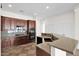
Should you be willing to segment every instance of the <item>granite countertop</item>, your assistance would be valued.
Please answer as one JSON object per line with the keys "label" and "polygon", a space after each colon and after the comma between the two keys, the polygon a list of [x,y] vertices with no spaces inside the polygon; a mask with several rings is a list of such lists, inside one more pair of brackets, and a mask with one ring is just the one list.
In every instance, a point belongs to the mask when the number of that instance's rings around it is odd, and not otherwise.
{"label": "granite countertop", "polygon": [[62,50],[72,54],[74,54],[78,41],[74,39],[66,37],[60,35],[56,35],[55,33],[56,38],[57,36],[58,38],[59,39],[49,43],[47,44],[49,45]]}
{"label": "granite countertop", "polygon": [[12,37],[15,38],[13,37],[18,37],[27,36],[27,34],[17,34],[16,36],[16,33],[1,33],[2,40],[3,39],[4,39]]}

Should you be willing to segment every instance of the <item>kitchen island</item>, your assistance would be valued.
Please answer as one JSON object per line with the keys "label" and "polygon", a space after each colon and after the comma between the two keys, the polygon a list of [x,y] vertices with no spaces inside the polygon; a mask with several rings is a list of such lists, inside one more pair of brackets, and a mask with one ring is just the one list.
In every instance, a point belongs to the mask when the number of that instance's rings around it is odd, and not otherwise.
{"label": "kitchen island", "polygon": [[[74,39],[67,37],[66,37],[62,35],[54,34],[53,32],[53,35],[58,39],[51,41],[53,42],[46,42],[44,41],[43,37],[44,38],[43,36],[37,36],[40,37],[41,40],[45,42],[43,42],[42,42],[39,44],[37,46],[49,53],[53,56],[55,55],[59,55],[64,56],[62,55],[66,56],[67,54],[67,56],[71,55],[75,55],[75,52],[77,47],[78,41]],[[47,38],[46,36],[45,38]]]}
{"label": "kitchen island", "polygon": [[[56,48],[63,51],[67,53],[69,53],[73,55],[75,54],[76,49],[78,42],[77,40],[70,38],[59,35],[55,34],[53,35],[55,36],[59,39],[52,42],[46,43],[49,45],[50,49],[51,49],[51,47]],[[50,54],[51,53],[53,52],[50,50]]]}

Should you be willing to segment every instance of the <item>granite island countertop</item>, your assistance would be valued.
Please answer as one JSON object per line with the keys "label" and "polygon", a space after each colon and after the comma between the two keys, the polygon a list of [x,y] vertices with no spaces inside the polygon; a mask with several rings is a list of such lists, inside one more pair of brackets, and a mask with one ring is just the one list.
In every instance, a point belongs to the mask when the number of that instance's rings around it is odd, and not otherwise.
{"label": "granite island countertop", "polygon": [[78,41],[74,39],[66,37],[60,35],[54,34],[54,36],[55,36],[59,39],[52,42],[46,43],[50,46],[52,46],[61,50],[65,51],[69,53],[74,54],[75,50],[77,46]]}

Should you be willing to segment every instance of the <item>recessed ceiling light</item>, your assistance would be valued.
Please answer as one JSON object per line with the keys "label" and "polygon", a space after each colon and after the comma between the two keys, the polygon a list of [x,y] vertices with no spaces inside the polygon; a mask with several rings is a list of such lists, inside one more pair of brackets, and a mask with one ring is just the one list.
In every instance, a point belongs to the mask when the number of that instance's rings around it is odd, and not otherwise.
{"label": "recessed ceiling light", "polygon": [[7,6],[12,7],[12,5],[10,4]]}
{"label": "recessed ceiling light", "polygon": [[46,9],[49,9],[49,6],[46,6]]}

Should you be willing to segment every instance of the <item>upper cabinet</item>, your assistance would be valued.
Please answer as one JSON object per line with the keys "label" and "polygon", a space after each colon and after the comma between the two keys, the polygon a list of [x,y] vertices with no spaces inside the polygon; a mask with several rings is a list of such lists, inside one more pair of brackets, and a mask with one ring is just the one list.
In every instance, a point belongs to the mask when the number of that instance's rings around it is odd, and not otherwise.
{"label": "upper cabinet", "polygon": [[10,30],[11,23],[9,22],[11,22],[10,19],[11,18],[1,16],[1,27],[2,31],[5,31]]}
{"label": "upper cabinet", "polygon": [[16,26],[24,26],[25,24],[24,20],[21,19],[21,20],[16,19]]}
{"label": "upper cabinet", "polygon": [[21,28],[28,33],[33,32],[35,31],[36,23],[34,20],[26,20],[13,18],[1,16],[1,30],[3,31],[7,31],[12,30],[21,29]]}
{"label": "upper cabinet", "polygon": [[23,20],[23,23],[25,31],[27,32],[27,20]]}
{"label": "upper cabinet", "polygon": [[12,17],[10,21],[11,25],[10,27],[12,27],[9,29],[14,30],[15,30],[16,26],[16,20],[13,18]]}
{"label": "upper cabinet", "polygon": [[35,28],[35,21],[31,20],[26,21],[28,22],[29,29],[34,28]]}
{"label": "upper cabinet", "polygon": [[5,26],[5,30],[10,30],[11,24],[11,19],[7,17],[5,17],[5,22],[4,20],[5,24],[4,22]]}
{"label": "upper cabinet", "polygon": [[16,22],[14,18],[7,17],[1,16],[1,27],[2,31],[14,30],[16,25]]}

